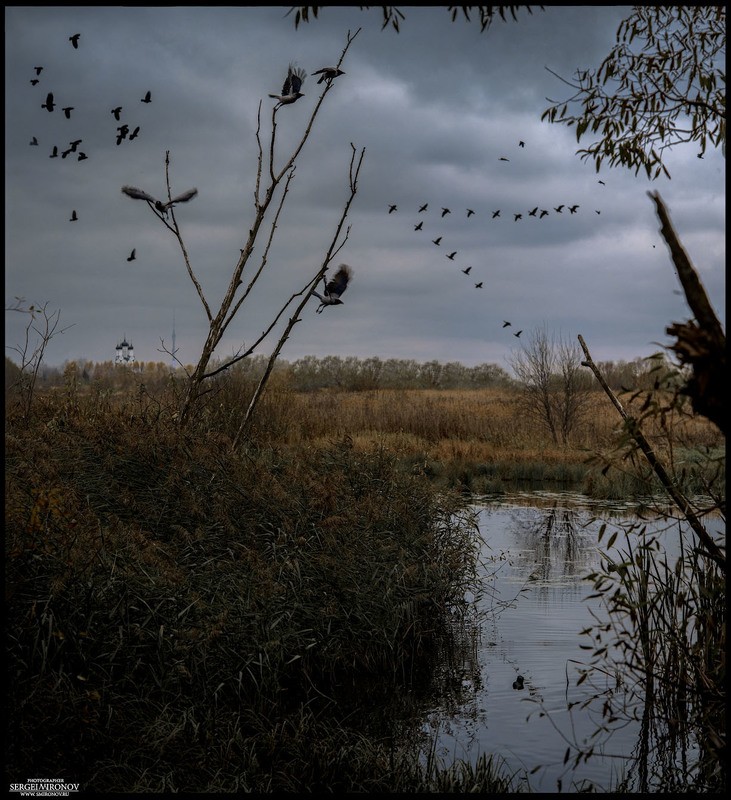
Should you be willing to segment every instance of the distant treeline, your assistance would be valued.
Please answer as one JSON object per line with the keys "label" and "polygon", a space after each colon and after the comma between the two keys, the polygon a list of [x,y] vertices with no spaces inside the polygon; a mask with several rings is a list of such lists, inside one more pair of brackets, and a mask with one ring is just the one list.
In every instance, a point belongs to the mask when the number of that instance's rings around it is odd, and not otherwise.
{"label": "distant treeline", "polygon": [[[281,359],[275,365],[276,385],[295,391],[312,391],[326,389],[357,391],[380,389],[452,389],[509,388],[520,385],[505,369],[495,364],[484,363],[476,366],[466,366],[458,362],[418,361],[411,359],[391,359],[330,356],[320,357],[309,355],[291,362]],[[72,380],[79,386],[95,384],[102,388],[124,389],[141,382],[150,390],[168,383],[172,377],[182,377],[182,368],[175,369],[163,362],[139,362],[129,366],[116,365],[110,360],[98,363],[90,361],[70,361],[59,367],[41,366],[37,379],[37,388],[42,390],[63,386]],[[658,365],[655,359],[638,358],[632,361],[600,362],[600,367],[612,389],[649,388],[653,379],[651,372]],[[233,378],[244,381],[258,381],[266,366],[267,357],[260,355],[244,359],[222,373],[220,379]],[[21,369],[7,356],[5,362],[5,389],[17,383]]]}

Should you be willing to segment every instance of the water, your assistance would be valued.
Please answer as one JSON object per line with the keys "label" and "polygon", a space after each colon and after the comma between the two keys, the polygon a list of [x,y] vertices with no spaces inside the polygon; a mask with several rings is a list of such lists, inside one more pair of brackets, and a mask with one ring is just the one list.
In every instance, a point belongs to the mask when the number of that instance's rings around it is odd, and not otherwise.
{"label": "water", "polygon": [[[586,664],[588,655],[579,646],[590,642],[578,632],[594,624],[590,609],[601,614],[600,600],[586,600],[594,585],[584,577],[598,566],[612,531],[621,531],[611,551],[619,561],[626,537],[619,526],[630,520],[628,507],[597,510],[588,499],[567,494],[533,493],[492,501],[485,497],[476,506],[482,545],[482,593],[471,599],[483,621],[476,652],[477,672],[464,680],[468,701],[457,708],[434,707],[422,729],[436,744],[436,753],[445,765],[458,758],[474,764],[481,753],[501,755],[512,773],[528,782],[531,790],[540,792],[577,791],[588,782],[604,792],[616,787],[637,744],[640,723],[631,723],[594,740],[595,754],[573,770],[573,757],[564,765],[566,750],[572,743],[585,744],[601,723],[601,699],[586,709],[567,710],[569,702],[585,700],[596,692],[585,683],[577,687],[577,664]],[[681,527],[678,522],[657,517],[643,520],[648,532],[656,533],[670,557],[679,552]],[[518,674],[524,677],[524,690],[512,688]],[[608,524],[600,547],[597,536],[604,521]],[[603,687],[612,693],[614,677]],[[720,519],[714,525],[719,534],[724,528]]]}

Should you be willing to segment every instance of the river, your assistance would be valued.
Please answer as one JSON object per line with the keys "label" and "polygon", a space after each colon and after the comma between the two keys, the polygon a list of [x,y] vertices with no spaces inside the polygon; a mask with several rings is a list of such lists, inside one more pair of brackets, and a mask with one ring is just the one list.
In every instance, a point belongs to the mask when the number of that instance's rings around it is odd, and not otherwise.
{"label": "river", "polygon": [[[594,587],[585,577],[600,565],[602,550],[620,560],[628,523],[641,521],[646,535],[655,534],[671,558],[677,555],[685,528],[676,520],[643,510],[639,521],[637,505],[598,506],[585,497],[569,493],[531,492],[474,499],[481,546],[480,588],[469,598],[481,620],[476,643],[475,668],[464,670],[462,701],[458,708],[437,705],[430,710],[421,730],[444,765],[458,759],[474,763],[481,754],[499,755],[524,789],[537,792],[576,792],[590,785],[598,791],[612,791],[621,779],[637,746],[639,723],[615,724],[616,730],[593,739],[595,754],[574,768],[575,748],[567,764],[563,762],[571,743],[585,744],[601,725],[601,698],[581,707],[595,692],[588,681],[577,687],[577,664],[587,663],[587,637],[579,634],[595,622],[590,613],[603,614],[599,599],[587,599]],[[718,536],[723,536],[726,524],[719,517],[706,524]],[[614,546],[607,551],[608,541],[613,531],[619,531]],[[607,527],[599,544],[599,531],[605,522]],[[610,694],[614,690],[610,679],[605,687]],[[522,690],[516,682],[519,674],[524,680]],[[641,535],[636,527],[629,537]]]}

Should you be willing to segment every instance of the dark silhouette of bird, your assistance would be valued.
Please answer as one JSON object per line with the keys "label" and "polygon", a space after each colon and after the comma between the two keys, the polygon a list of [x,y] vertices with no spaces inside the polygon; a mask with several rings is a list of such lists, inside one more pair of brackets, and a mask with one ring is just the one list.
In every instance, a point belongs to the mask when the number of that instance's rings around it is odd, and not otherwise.
{"label": "dark silhouette of bird", "polygon": [[85,153],[80,151],[78,157],[78,161],[86,160],[88,157]]}
{"label": "dark silhouette of bird", "polygon": [[602,214],[601,213],[601,211],[599,210],[595,210],[595,213],[598,215]]}
{"label": "dark silhouette of bird", "polygon": [[121,191],[128,196],[134,199],[141,199],[145,200],[159,212],[166,214],[176,204],[180,202],[186,202],[194,198],[198,192],[196,188],[191,189],[174,198],[167,202],[163,202],[156,199],[144,191],[134,187],[128,186],[123,186]]}
{"label": "dark silhouette of bird", "polygon": [[418,209],[419,213],[421,213],[427,210],[428,204],[429,203],[425,203]]}
{"label": "dark silhouette of bird", "polygon": [[522,690],[524,687],[524,679],[522,675],[518,675],[516,679],[512,685],[513,689],[518,690]]}
{"label": "dark silhouette of bird", "polygon": [[558,213],[562,213],[562,209],[564,208],[564,204],[562,204],[559,206],[554,208],[554,210]]}
{"label": "dark silhouette of bird", "polygon": [[38,142],[37,138],[34,136],[33,136],[29,144],[32,146],[38,146],[39,143]]}
{"label": "dark silhouette of bird", "polygon": [[514,216],[515,220],[513,221],[517,221],[521,219],[522,219],[522,214],[518,213],[514,213]]}
{"label": "dark silhouette of bird", "polygon": [[538,207],[536,207],[530,211],[529,212],[529,216],[536,216],[536,215],[538,211]]}
{"label": "dark silhouette of bird", "polygon": [[441,236],[437,238],[433,240],[432,240],[435,245],[439,246],[441,242],[442,237]]}
{"label": "dark silhouette of bird", "polygon": [[110,111],[114,116],[116,120],[116,121],[120,121],[120,115],[123,108],[124,107],[121,106],[114,108]]}
{"label": "dark silhouette of bird", "polygon": [[48,157],[53,158],[58,157],[59,153],[58,152],[58,147],[54,145],[51,155]]}
{"label": "dark silhouette of bird", "polygon": [[602,185],[606,185],[604,181],[600,180],[598,180],[598,183]]}
{"label": "dark silhouette of bird", "polygon": [[43,108],[45,108],[50,112],[52,112],[54,108],[54,98],[53,93],[49,92],[47,95],[46,102],[40,106]]}
{"label": "dark silhouette of bird", "polygon": [[457,253],[457,251],[455,251],[451,253],[446,255],[446,256],[449,260],[453,260]]}
{"label": "dark silhouette of bird", "polygon": [[522,329],[513,334],[517,339],[518,336],[519,338],[522,333],[523,332]]}
{"label": "dark silhouette of bird", "polygon": [[78,49],[78,41],[80,37],[81,33],[77,33],[69,37],[69,42],[70,40],[74,49]]}
{"label": "dark silhouette of bird", "polygon": [[69,149],[63,151],[61,155],[64,160],[70,153],[74,152],[73,148],[69,148]]}
{"label": "dark silhouette of bird", "polygon": [[448,208],[443,207],[441,216],[442,218],[448,214],[452,211]]}
{"label": "dark silhouette of bird", "polygon": [[483,283],[482,281],[478,283],[475,283],[475,288],[481,288],[483,287]]}
{"label": "dark silhouette of bird", "polygon": [[508,162],[509,160],[508,158],[504,157],[500,157],[499,160],[502,161]]}
{"label": "dark silhouette of bird", "polygon": [[141,100],[141,102],[149,104],[151,101],[151,91],[148,90],[145,95]]}
{"label": "dark silhouette of bird", "polygon": [[500,215],[500,210],[499,210],[492,212],[492,217],[493,219],[499,217]]}
{"label": "dark silhouette of bird", "polygon": [[38,66],[34,67],[36,74],[36,75],[40,75],[44,67],[42,66]]}
{"label": "dark silhouette of bird", "polygon": [[72,213],[71,217],[69,221],[71,222],[76,221],[78,221],[78,218],[76,210],[73,210]]}
{"label": "dark silhouette of bird", "polygon": [[38,79],[31,79],[30,81],[31,85],[35,86],[36,85],[40,82],[39,81]]}
{"label": "dark silhouette of bird", "polygon": [[525,146],[525,145],[524,141],[520,140],[518,144],[519,147],[524,148]]}
{"label": "dark silhouette of bird", "polygon": [[129,131],[128,125],[124,124],[117,128],[117,135],[116,142],[117,146],[121,144],[122,140],[126,138]]}
{"label": "dark silhouette of bird", "polygon": [[397,210],[397,205],[393,204],[395,205],[390,205],[389,208],[388,213],[390,214]]}
{"label": "dark silhouette of bird", "polygon": [[467,208],[469,209],[466,209],[468,218],[473,215],[475,214],[474,210]]}
{"label": "dark silhouette of bird", "polygon": [[503,321],[503,325],[502,326],[503,328],[507,327],[511,325],[511,322],[507,321]]}
{"label": "dark silhouette of bird", "polygon": [[580,206],[577,204],[574,205],[569,207],[569,210],[571,214],[575,214]]}
{"label": "dark silhouette of bird", "polygon": [[131,251],[131,254],[127,257],[127,261],[130,262],[136,259],[136,248]]}
{"label": "dark silhouette of bird", "polygon": [[539,217],[539,219],[544,217],[545,216],[549,215],[549,212],[546,210],[541,210]]}
{"label": "dark silhouette of bird", "polygon": [[139,134],[140,128],[140,126],[137,126],[134,130],[129,136],[129,141],[131,141],[137,138]]}
{"label": "dark silhouette of bird", "polygon": [[303,69],[297,68],[290,64],[288,68],[288,72],[283,85],[281,95],[269,94],[269,96],[279,101],[275,108],[285,104],[291,104],[304,95],[300,90],[306,76],[306,74]]}
{"label": "dark silhouette of bird", "polygon": [[419,222],[414,228],[415,231],[421,231],[423,226],[423,221],[421,222]]}
{"label": "dark silhouette of bird", "polygon": [[465,275],[469,275],[471,271],[472,267],[473,266],[469,266],[461,270]]}
{"label": "dark silhouette of bird", "polygon": [[318,74],[321,76],[317,82],[319,84],[326,80],[331,81],[342,74],[346,74],[345,72],[334,66],[328,66],[320,69],[310,74],[313,76]]}
{"label": "dark silhouette of bird", "polygon": [[342,304],[344,302],[340,298],[347,288],[352,276],[352,270],[347,264],[341,264],[332,279],[326,283],[323,276],[323,280],[325,285],[324,296],[313,290],[313,294],[320,300],[320,304],[316,310],[316,313],[322,313],[325,306]]}
{"label": "dark silhouette of bird", "polygon": [[67,119],[70,119],[72,109],[73,111],[75,107],[66,107],[62,109]]}
{"label": "dark silhouette of bird", "polygon": [[69,142],[72,153],[76,151],[79,144],[81,144],[83,140],[79,139],[80,140],[76,140]]}

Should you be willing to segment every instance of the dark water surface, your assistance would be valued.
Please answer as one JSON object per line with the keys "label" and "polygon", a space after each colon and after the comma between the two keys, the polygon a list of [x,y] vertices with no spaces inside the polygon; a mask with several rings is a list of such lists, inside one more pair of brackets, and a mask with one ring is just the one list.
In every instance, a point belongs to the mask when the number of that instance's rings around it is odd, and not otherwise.
{"label": "dark water surface", "polygon": [[[472,599],[482,620],[476,655],[477,672],[465,670],[465,701],[458,709],[432,708],[423,729],[436,745],[436,754],[446,765],[457,758],[474,764],[481,753],[501,755],[519,778],[525,775],[531,790],[540,792],[577,791],[588,781],[601,791],[611,791],[625,772],[637,742],[639,723],[632,723],[594,741],[598,754],[572,771],[573,758],[566,766],[563,759],[570,743],[581,743],[595,733],[601,720],[600,701],[592,708],[567,710],[568,702],[586,700],[594,691],[585,683],[577,687],[576,661],[585,664],[589,658],[579,646],[590,642],[578,633],[593,624],[590,609],[601,614],[600,600],[586,600],[594,586],[584,577],[598,566],[611,532],[618,529],[614,552],[627,546],[622,526],[637,520],[635,506],[596,507],[585,497],[563,493],[533,493],[474,500],[482,543],[482,592]],[[656,532],[670,558],[678,554],[684,529],[678,521],[642,512],[648,532]],[[719,518],[707,526],[720,535],[726,526]],[[525,677],[523,690],[512,688],[518,675]],[[608,524],[600,546],[597,537],[602,523]]]}

